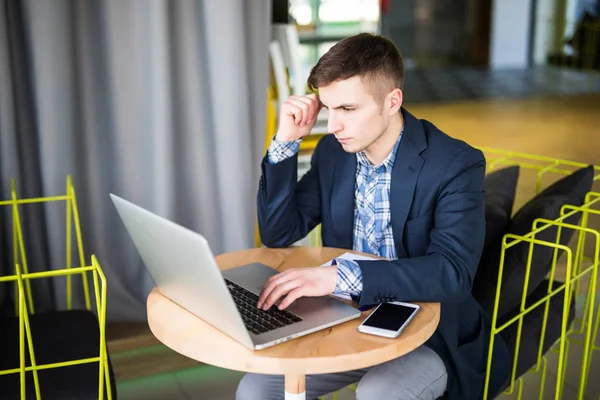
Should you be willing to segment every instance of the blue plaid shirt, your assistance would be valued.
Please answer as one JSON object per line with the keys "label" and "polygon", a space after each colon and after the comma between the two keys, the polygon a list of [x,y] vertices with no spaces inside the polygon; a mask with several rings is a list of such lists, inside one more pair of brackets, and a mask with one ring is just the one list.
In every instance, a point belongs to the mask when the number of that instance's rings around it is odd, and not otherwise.
{"label": "blue plaid shirt", "polygon": [[[392,232],[390,202],[391,175],[396,155],[402,135],[403,129],[392,151],[383,162],[376,166],[371,165],[363,151],[356,154],[357,160],[355,191],[353,243],[354,250],[394,260],[397,256]],[[334,294],[345,294],[357,297],[362,293],[362,273],[357,262],[338,258],[335,261],[337,265],[337,280]],[[273,139],[268,151],[268,161],[272,164],[282,161],[296,154],[300,146],[300,141],[282,142]]]}

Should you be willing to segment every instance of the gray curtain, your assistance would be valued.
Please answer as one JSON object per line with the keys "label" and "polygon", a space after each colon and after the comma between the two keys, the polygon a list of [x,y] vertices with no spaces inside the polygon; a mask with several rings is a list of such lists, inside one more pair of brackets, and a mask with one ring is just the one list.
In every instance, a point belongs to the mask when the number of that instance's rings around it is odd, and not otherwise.
{"label": "gray curtain", "polygon": [[[64,194],[66,174],[72,174],[77,196],[86,260],[96,254],[108,279],[108,320],[144,320],[146,297],[153,285],[108,196],[110,191],[205,235],[215,254],[254,246],[255,197],[264,133],[271,4],[269,0],[108,0],[104,1],[36,0],[14,1],[0,0],[0,198],[9,198],[10,179],[16,177],[21,197]],[[65,261],[65,216],[64,203],[22,207],[31,271],[63,268]],[[54,279],[51,284],[41,281],[35,291],[36,308],[65,308],[65,279]],[[12,268],[12,228],[6,210],[1,210],[0,267],[4,273]],[[79,291],[75,293],[76,304],[81,306],[83,297]]]}

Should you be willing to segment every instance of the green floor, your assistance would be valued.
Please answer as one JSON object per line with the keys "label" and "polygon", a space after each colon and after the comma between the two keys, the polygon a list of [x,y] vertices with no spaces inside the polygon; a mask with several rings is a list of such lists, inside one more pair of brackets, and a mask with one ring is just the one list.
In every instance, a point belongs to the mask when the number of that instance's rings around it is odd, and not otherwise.
{"label": "green floor", "polygon": [[172,373],[156,375],[134,380],[117,382],[118,400],[139,400],[144,399],[149,400],[168,399],[172,400],[187,399],[212,399],[217,400],[234,399],[235,386],[243,374],[241,373],[204,365],[196,367],[187,369]]}

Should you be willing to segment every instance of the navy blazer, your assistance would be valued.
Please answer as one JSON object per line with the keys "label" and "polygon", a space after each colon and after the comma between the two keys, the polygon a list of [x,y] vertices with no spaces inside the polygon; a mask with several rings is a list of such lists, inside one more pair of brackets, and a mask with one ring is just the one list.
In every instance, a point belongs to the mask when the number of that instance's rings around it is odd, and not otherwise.
{"label": "navy blazer", "polygon": [[[481,255],[485,233],[484,181],[486,162],[482,152],[444,133],[427,121],[418,119],[402,108],[405,127],[393,167],[390,193],[391,221],[398,260],[360,261],[364,287],[358,304],[367,305],[391,301],[426,302],[441,302],[441,313],[438,329],[426,343],[442,358],[448,373],[448,399],[465,400],[482,400],[491,326],[491,321],[471,294],[471,287]],[[263,159],[258,194],[258,220],[262,243],[269,247],[287,247],[304,237],[320,223],[323,246],[353,249],[355,172],[357,166],[356,155],[345,152],[332,134],[320,140],[313,154],[309,171],[297,182],[297,155],[274,165]],[[490,399],[506,386],[509,374],[510,356],[501,338],[498,334],[495,338],[493,362],[490,378]]]}

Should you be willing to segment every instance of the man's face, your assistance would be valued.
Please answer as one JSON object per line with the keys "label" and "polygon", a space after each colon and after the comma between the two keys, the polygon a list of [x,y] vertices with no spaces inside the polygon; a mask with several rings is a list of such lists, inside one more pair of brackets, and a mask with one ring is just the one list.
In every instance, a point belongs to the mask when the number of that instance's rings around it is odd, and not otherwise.
{"label": "man's face", "polygon": [[381,110],[382,105],[375,100],[369,91],[368,86],[363,83],[360,77],[356,76],[345,80],[334,82],[326,86],[319,87],[319,97],[328,114],[328,132],[335,135],[345,151],[355,153],[365,150],[379,138],[385,130],[389,122],[389,116]]}

